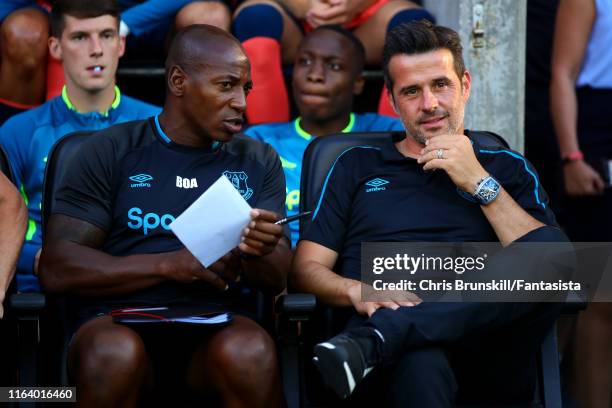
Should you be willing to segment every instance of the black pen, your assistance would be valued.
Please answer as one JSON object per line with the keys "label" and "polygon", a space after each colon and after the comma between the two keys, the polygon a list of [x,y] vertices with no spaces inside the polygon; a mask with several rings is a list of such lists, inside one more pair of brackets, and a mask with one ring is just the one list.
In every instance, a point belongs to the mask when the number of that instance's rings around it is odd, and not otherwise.
{"label": "black pen", "polygon": [[313,212],[311,211],[306,211],[295,215],[280,219],[273,224],[277,225],[284,225],[295,220],[305,217],[311,214]]}

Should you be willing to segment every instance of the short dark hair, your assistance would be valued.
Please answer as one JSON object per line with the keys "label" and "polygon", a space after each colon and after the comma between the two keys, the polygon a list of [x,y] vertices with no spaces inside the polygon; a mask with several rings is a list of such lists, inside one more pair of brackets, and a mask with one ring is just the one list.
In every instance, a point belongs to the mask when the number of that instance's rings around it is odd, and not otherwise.
{"label": "short dark hair", "polygon": [[117,24],[119,24],[120,9],[116,0],[55,0],[53,4],[50,20],[51,30],[51,35],[55,37],[60,37],[65,26],[64,16],[67,15],[81,19],[99,17],[105,15],[111,15],[117,19]]}
{"label": "short dark hair", "polygon": [[462,54],[463,49],[458,33],[450,28],[435,25],[429,21],[424,19],[419,21],[413,21],[399,25],[389,32],[386,39],[383,52],[383,72],[386,85],[390,93],[392,93],[393,84],[393,80],[390,75],[388,66],[392,57],[399,54],[404,54],[411,55],[425,53],[442,49],[448,49],[451,53],[453,57],[455,71],[460,79],[466,70]]}
{"label": "short dark hair", "polygon": [[365,63],[366,53],[365,48],[361,41],[353,34],[353,32],[339,25],[333,24],[319,26],[310,32],[312,33],[323,30],[328,30],[333,31],[347,38],[352,43],[354,48],[356,52],[357,61],[357,68],[359,68],[359,72],[361,72]]}

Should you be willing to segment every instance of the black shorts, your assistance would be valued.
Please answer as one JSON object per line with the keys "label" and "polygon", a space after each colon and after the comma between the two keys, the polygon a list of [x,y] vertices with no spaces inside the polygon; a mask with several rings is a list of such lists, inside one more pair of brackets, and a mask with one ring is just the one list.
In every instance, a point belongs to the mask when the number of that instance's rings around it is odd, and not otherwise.
{"label": "black shorts", "polygon": [[[199,345],[214,333],[227,326],[223,325],[212,326],[177,324],[166,324],[136,325],[129,326],[142,338],[152,368],[153,376],[145,382],[143,395],[141,396],[144,406],[187,406],[194,401],[198,401],[201,396],[195,395],[187,385],[187,370]],[[206,310],[231,312],[234,317],[238,315],[246,317],[257,322],[256,314],[247,309],[218,304],[206,304]],[[94,314],[84,315],[70,334],[70,340],[69,349],[79,327],[90,320],[110,313],[111,308],[105,310],[100,309]],[[211,394],[210,399],[215,396]]]}

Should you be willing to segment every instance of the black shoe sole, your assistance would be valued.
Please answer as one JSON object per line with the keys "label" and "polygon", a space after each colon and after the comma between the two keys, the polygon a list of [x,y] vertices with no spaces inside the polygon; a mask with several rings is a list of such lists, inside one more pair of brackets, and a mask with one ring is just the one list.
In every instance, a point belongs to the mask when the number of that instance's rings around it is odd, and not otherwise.
{"label": "black shoe sole", "polygon": [[339,398],[346,399],[351,393],[348,379],[344,367],[345,360],[342,359],[337,349],[329,349],[319,344],[314,347],[314,353],[316,357],[312,361],[321,374],[326,385],[334,391]]}

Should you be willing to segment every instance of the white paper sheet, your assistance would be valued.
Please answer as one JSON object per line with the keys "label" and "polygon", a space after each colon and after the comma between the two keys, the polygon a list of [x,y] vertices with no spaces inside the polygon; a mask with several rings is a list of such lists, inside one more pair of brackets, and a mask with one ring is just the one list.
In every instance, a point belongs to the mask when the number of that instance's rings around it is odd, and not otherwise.
{"label": "white paper sheet", "polygon": [[240,243],[240,239],[243,231],[250,222],[250,207],[233,185],[225,176],[222,176],[208,188],[198,199],[170,224],[170,228],[185,246],[204,266],[208,267]]}
{"label": "white paper sheet", "polygon": [[230,321],[231,317],[229,313],[223,313],[212,317],[194,316],[176,317],[169,319],[175,322],[195,324],[212,325],[226,323]]}

